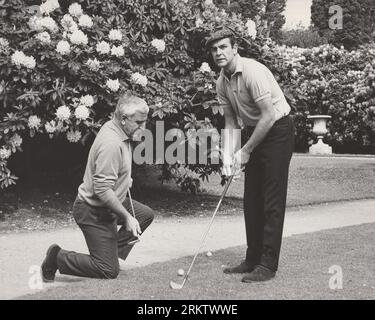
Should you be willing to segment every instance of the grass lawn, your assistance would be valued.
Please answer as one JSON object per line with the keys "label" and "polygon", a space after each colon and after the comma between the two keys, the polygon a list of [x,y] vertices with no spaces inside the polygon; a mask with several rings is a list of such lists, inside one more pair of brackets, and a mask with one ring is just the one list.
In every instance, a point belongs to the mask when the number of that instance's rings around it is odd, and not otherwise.
{"label": "grass lawn", "polygon": [[[367,198],[373,198],[375,195],[375,158],[364,158],[322,157],[309,157],[298,155],[293,156],[290,167],[287,206],[296,206],[344,200],[351,200]],[[211,194],[219,194],[222,190],[219,184],[219,177],[212,176],[209,184],[204,184],[205,189]],[[234,182],[228,191],[228,195],[234,197],[242,197],[243,193],[243,177],[238,181]]]}
{"label": "grass lawn", "polygon": [[[375,157],[363,158],[323,157],[310,157],[295,155],[291,161],[287,206],[298,206],[336,201],[375,198]],[[44,189],[38,189],[31,186],[24,186],[20,184],[14,192],[4,191],[0,196],[0,232],[47,230],[74,225],[70,212],[72,204],[76,196],[75,192],[64,192],[58,184],[51,185]],[[157,213],[159,217],[175,215],[180,216],[211,215],[216,205],[223,188],[220,184],[220,179],[218,175],[210,177],[210,182],[203,183],[204,192],[195,196],[189,193],[181,193],[173,182],[162,185],[157,180],[158,173],[154,170],[145,174],[147,179],[140,188],[141,192],[133,193],[134,198],[152,207]],[[243,177],[232,184],[228,191],[228,197],[224,199],[220,214],[242,214]]]}
{"label": "grass lawn", "polygon": [[[319,157],[297,156],[292,157],[290,169],[287,205],[289,207],[348,200],[375,198],[375,157],[367,158]],[[188,215],[212,214],[223,188],[220,184],[221,177],[213,174],[208,182],[202,184],[204,192],[195,196],[189,193],[180,193],[173,182],[164,185],[156,184],[156,177],[146,182],[137,198],[152,207],[161,215],[177,215],[181,216]],[[243,176],[238,180],[234,181],[228,190],[227,196],[224,200],[221,212],[228,214],[233,214],[241,212],[241,210],[232,210],[242,208],[242,201],[244,180]],[[152,174],[156,176],[156,172],[146,172]]]}
{"label": "grass lawn", "polygon": [[[372,246],[375,241],[374,224],[364,224],[357,226],[327,230],[285,238],[282,248],[279,271],[275,279],[265,283],[244,284],[240,282],[241,275],[224,275],[221,270],[222,265],[238,261],[244,256],[244,247],[234,247],[214,252],[213,256],[209,258],[203,255],[199,255],[191,272],[189,279],[182,290],[173,290],[169,288],[169,280],[182,281],[177,275],[177,270],[182,267],[185,271],[190,264],[192,257],[186,257],[162,263],[157,263],[144,267],[121,272],[117,280],[89,280],[75,281],[82,278],[74,278],[64,286],[49,289],[33,295],[24,296],[20,299],[104,299],[157,300],[172,299],[181,300],[198,299],[233,300],[286,299],[375,299],[375,283],[374,268],[375,254]],[[335,275],[328,272],[331,266],[341,266],[343,276],[342,289],[332,290],[329,286],[330,278]],[[62,277],[58,275],[57,280]]]}

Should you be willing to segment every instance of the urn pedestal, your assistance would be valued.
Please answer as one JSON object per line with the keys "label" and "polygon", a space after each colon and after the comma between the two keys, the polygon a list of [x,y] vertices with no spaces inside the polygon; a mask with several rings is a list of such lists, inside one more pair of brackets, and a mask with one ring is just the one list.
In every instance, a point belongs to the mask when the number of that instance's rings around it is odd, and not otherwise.
{"label": "urn pedestal", "polygon": [[331,116],[327,115],[314,115],[312,116],[308,116],[308,120],[309,119],[313,120],[314,124],[313,125],[313,133],[317,136],[318,140],[317,143],[313,144],[309,149],[309,153],[312,154],[332,154],[332,149],[329,145],[324,143],[323,140],[325,134],[329,132],[326,126],[327,120],[331,119]]}

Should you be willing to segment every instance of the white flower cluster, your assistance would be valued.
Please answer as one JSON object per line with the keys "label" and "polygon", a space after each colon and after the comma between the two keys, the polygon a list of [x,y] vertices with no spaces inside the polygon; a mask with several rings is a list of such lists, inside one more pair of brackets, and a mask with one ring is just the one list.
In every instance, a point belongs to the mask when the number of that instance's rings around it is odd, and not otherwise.
{"label": "white flower cluster", "polygon": [[40,12],[43,14],[49,15],[52,12],[60,7],[58,0],[47,0],[47,1],[40,5]]}
{"label": "white flower cluster", "polygon": [[113,46],[111,50],[111,54],[115,56],[120,57],[124,56],[124,49],[121,45],[119,46]]}
{"label": "white flower cluster", "polygon": [[18,66],[24,66],[29,69],[34,69],[36,65],[36,63],[35,59],[31,56],[27,56],[21,51],[15,51],[12,55],[11,57],[12,63]]}
{"label": "white flower cluster", "polygon": [[39,128],[41,124],[41,120],[38,116],[34,115],[31,115],[28,120],[28,125],[30,129],[37,129]]}
{"label": "white flower cluster", "polygon": [[88,59],[88,62],[87,60],[86,64],[91,71],[98,71],[100,67],[100,60],[99,62],[96,58],[94,59]]}
{"label": "white flower cluster", "polygon": [[204,21],[199,17],[197,18],[196,19],[195,24],[197,28],[198,28],[203,25]]}
{"label": "white flower cluster", "polygon": [[0,149],[0,160],[4,160],[8,159],[11,155],[11,150],[10,150],[4,146]]}
{"label": "white flower cluster", "polygon": [[85,106],[90,107],[94,104],[94,100],[93,96],[89,95],[85,95],[80,98],[80,104]]}
{"label": "white flower cluster", "polygon": [[106,86],[113,92],[117,92],[119,90],[120,84],[118,79],[112,80],[113,79],[108,79],[106,83]]}
{"label": "white flower cluster", "polygon": [[66,137],[67,135],[67,140],[72,143],[76,143],[77,142],[81,139],[82,135],[80,131],[76,130],[77,131],[71,130],[67,132]]}
{"label": "white flower cluster", "polygon": [[81,120],[85,120],[89,117],[90,113],[89,109],[84,105],[80,105],[76,108],[75,112],[75,116],[76,118]]}
{"label": "white flower cluster", "polygon": [[43,26],[41,24],[41,20],[40,18],[36,16],[33,16],[29,19],[28,24],[29,28],[34,31],[41,31],[43,30]]}
{"label": "white flower cluster", "polygon": [[78,29],[78,27],[72,16],[68,14],[65,14],[61,20],[61,24],[64,29],[65,30],[69,32],[73,32]]}
{"label": "white flower cluster", "polygon": [[91,17],[85,14],[84,14],[79,17],[79,26],[83,27],[90,28],[93,26],[93,22]]}
{"label": "white flower cluster", "polygon": [[347,77],[351,77],[362,78],[365,74],[365,72],[360,70],[356,71],[357,70],[349,70],[347,75],[349,76]]}
{"label": "white flower cluster", "polygon": [[68,10],[71,15],[75,17],[80,17],[83,13],[83,11],[81,5],[77,3],[74,3],[69,6]]}
{"label": "white flower cluster", "polygon": [[44,17],[40,19],[40,24],[43,28],[48,30],[53,33],[58,31],[58,27],[56,22],[52,18],[48,16],[49,17]]}
{"label": "white flower cluster", "polygon": [[75,30],[70,36],[70,40],[73,44],[80,45],[87,45],[88,41],[88,37],[80,30]]}
{"label": "white flower cluster", "polygon": [[63,105],[58,108],[56,112],[56,116],[59,120],[64,121],[64,120],[68,120],[71,114],[70,110],[67,106]]}
{"label": "white flower cluster", "polygon": [[293,76],[291,77],[297,77],[298,76],[298,72],[294,67],[293,70],[289,73]]}
{"label": "white flower cluster", "polygon": [[205,88],[211,90],[213,87],[214,86],[210,83],[206,83],[204,87]]}
{"label": "white flower cluster", "polygon": [[121,41],[122,39],[122,34],[120,30],[116,29],[111,29],[109,33],[109,39],[113,41]]}
{"label": "white flower cluster", "polygon": [[164,52],[165,50],[165,42],[163,40],[159,39],[154,39],[153,41],[152,39],[151,45],[156,48],[157,51],[160,52]]}
{"label": "white flower cluster", "polygon": [[250,19],[248,19],[245,25],[247,28],[247,32],[250,37],[254,40],[255,39],[257,34],[256,25],[254,21]]}
{"label": "white flower cluster", "polygon": [[2,52],[6,52],[9,47],[9,43],[8,40],[2,37],[0,37],[0,53]]}
{"label": "white flower cluster", "polygon": [[270,49],[269,45],[266,44],[262,46],[262,50],[267,51],[271,50]]}
{"label": "white flower cluster", "polygon": [[39,33],[35,36],[37,40],[38,39],[42,44],[50,44],[51,42],[51,38],[48,32],[44,31],[44,32]]}
{"label": "white flower cluster", "polygon": [[[354,88],[353,94],[358,97],[359,96],[366,95],[366,94],[371,92],[372,91],[370,87],[365,84],[359,82],[355,84],[353,90]],[[364,103],[363,101],[362,105]]]}
{"label": "white flower cluster", "polygon": [[110,46],[107,42],[103,41],[102,41],[96,45],[96,49],[99,54],[106,54],[110,52]]}
{"label": "white flower cluster", "polygon": [[[61,20],[61,25],[65,31],[62,38],[69,39],[72,44],[79,45],[88,45],[88,38],[86,34],[79,29],[79,27],[90,28],[94,25],[91,17],[83,13],[81,5],[77,3],[74,3],[69,6],[69,14],[65,14]],[[63,42],[58,50],[62,54],[68,54],[70,51],[70,45],[68,49],[68,42]],[[78,19],[78,25],[77,23],[74,18]]]}
{"label": "white flower cluster", "polygon": [[45,128],[47,133],[51,134],[55,132],[57,128],[56,129],[56,124],[54,120],[53,120],[49,122],[48,121],[45,125]]}
{"label": "white flower cluster", "polygon": [[306,58],[304,54],[307,50],[307,49],[295,47],[288,47],[284,45],[280,46],[275,46],[275,49],[278,54],[282,57],[284,61],[288,62],[292,67],[302,67],[301,61],[302,62],[306,60]]}
{"label": "white flower cluster", "polygon": [[70,51],[71,51],[69,42],[64,40],[60,40],[62,41],[59,41],[56,47],[56,51],[62,55],[66,55],[70,53]]}
{"label": "white flower cluster", "polygon": [[147,86],[148,81],[147,77],[137,72],[136,72],[131,75],[131,82],[135,83],[133,84],[138,84],[144,87]]}
{"label": "white flower cluster", "polygon": [[199,70],[203,73],[207,73],[206,72],[208,73],[212,71],[208,63],[207,62],[203,62],[201,65]]}
{"label": "white flower cluster", "polygon": [[22,139],[18,134],[14,134],[10,139],[10,142],[13,147],[20,147],[22,143],[23,140]]}

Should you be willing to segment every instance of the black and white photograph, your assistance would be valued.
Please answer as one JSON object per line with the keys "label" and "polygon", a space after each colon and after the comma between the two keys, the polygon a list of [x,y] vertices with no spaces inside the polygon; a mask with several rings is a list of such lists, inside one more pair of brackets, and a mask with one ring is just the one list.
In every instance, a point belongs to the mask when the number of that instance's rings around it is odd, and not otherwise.
{"label": "black and white photograph", "polygon": [[375,300],[375,0],[0,0],[0,300],[122,300],[133,319],[207,316],[241,318],[252,301],[299,300]]}

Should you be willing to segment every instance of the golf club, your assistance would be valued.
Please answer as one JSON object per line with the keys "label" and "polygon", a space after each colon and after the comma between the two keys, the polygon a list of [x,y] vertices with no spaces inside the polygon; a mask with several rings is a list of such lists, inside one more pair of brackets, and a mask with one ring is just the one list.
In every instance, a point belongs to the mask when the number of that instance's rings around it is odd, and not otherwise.
{"label": "golf club", "polygon": [[[135,219],[135,213],[132,199],[130,191],[130,189],[128,189],[128,193],[129,199],[131,205],[132,213],[132,214]],[[136,243],[140,241],[139,236],[138,238],[133,240],[129,242],[128,241],[128,245],[131,245]]]}
{"label": "golf club", "polygon": [[173,281],[170,281],[170,287],[173,289],[178,290],[182,289],[187,279],[190,272],[195,261],[197,256],[202,248],[204,244],[214,219],[223,199],[234,176],[232,174],[228,180],[221,196],[214,213],[212,217],[208,227],[202,238],[200,246],[195,255],[192,261],[186,274],[185,275],[181,284],[179,284]]}

